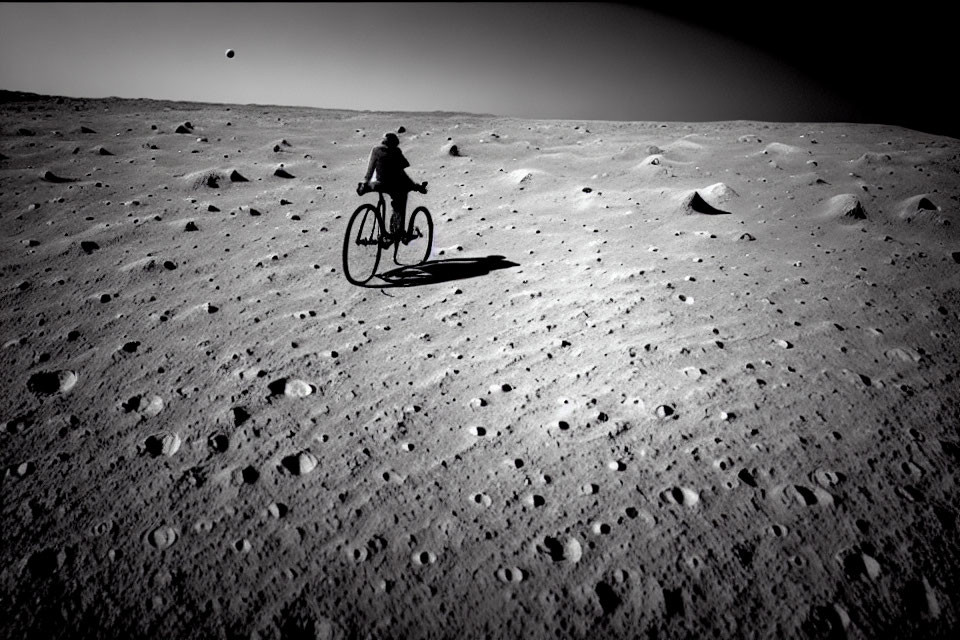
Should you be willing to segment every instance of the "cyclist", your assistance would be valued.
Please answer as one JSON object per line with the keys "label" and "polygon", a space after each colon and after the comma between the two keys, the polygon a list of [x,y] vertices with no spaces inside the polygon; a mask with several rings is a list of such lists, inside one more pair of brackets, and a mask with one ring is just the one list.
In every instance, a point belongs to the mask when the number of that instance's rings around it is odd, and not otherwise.
{"label": "cyclist", "polygon": [[371,151],[366,173],[362,182],[358,184],[357,193],[362,195],[371,191],[377,191],[390,195],[393,212],[389,225],[389,236],[395,236],[401,234],[408,192],[415,191],[426,194],[426,183],[415,184],[405,171],[410,165],[400,149],[398,136],[393,133],[386,133],[380,144]]}

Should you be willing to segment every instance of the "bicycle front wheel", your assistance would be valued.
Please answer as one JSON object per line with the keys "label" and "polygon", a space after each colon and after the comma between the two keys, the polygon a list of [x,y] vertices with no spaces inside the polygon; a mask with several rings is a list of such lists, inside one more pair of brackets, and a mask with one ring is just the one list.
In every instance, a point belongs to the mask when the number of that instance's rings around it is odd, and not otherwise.
{"label": "bicycle front wheel", "polygon": [[422,206],[415,208],[410,216],[407,231],[402,241],[398,243],[395,252],[395,261],[399,264],[407,266],[415,266],[421,264],[429,259],[431,253],[434,227],[431,215],[427,208]]}
{"label": "bicycle front wheel", "polygon": [[345,275],[348,281],[356,285],[363,285],[375,275],[379,263],[381,252],[381,237],[382,231],[375,206],[368,203],[358,207],[349,220],[344,238],[343,251],[343,266]]}

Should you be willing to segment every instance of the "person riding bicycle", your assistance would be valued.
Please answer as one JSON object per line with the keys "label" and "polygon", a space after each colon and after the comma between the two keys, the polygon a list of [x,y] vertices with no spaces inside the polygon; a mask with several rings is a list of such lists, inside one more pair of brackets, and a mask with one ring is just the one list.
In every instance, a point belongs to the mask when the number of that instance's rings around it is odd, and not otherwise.
{"label": "person riding bicycle", "polygon": [[411,190],[426,194],[426,183],[416,184],[405,171],[410,165],[400,149],[398,136],[393,133],[387,133],[382,140],[371,152],[366,173],[362,182],[358,184],[357,193],[362,195],[371,191],[377,191],[390,195],[393,212],[389,226],[389,235],[400,235],[406,207],[407,195]]}

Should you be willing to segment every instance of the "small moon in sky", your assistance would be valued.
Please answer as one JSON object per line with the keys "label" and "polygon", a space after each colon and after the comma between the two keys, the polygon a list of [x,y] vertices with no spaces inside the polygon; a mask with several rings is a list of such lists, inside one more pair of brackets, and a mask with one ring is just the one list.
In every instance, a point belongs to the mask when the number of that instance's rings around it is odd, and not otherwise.
{"label": "small moon in sky", "polygon": [[232,58],[236,55],[233,49],[227,49],[225,53],[226,57],[228,58]]}

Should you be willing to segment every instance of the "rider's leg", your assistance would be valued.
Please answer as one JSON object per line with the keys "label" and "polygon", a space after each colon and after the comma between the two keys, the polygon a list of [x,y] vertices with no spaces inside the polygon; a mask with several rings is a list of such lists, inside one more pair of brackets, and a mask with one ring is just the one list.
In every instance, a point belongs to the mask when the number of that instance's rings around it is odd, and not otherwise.
{"label": "rider's leg", "polygon": [[393,213],[389,226],[390,234],[400,236],[404,232],[403,225],[408,194],[407,191],[401,190],[390,192]]}

